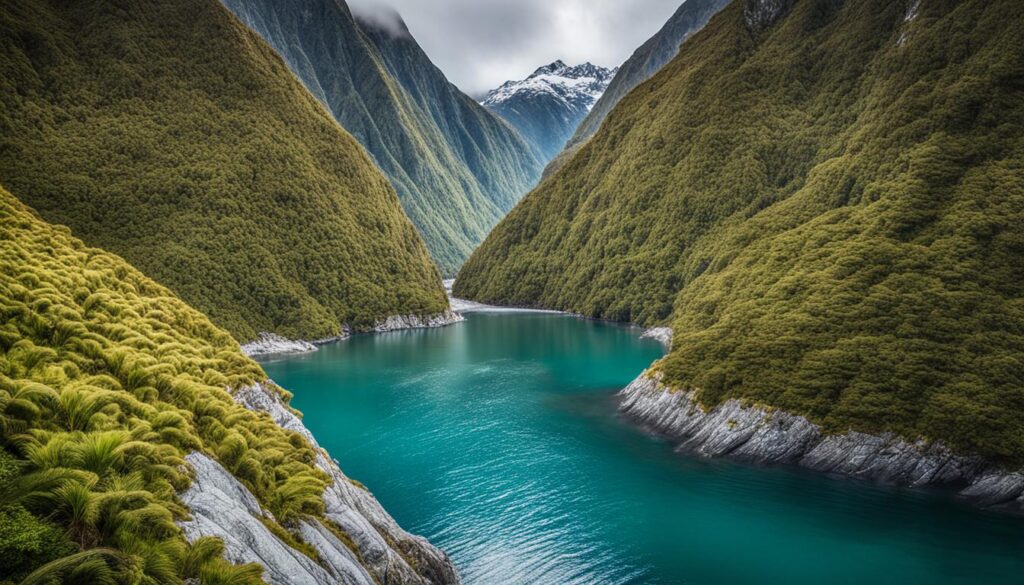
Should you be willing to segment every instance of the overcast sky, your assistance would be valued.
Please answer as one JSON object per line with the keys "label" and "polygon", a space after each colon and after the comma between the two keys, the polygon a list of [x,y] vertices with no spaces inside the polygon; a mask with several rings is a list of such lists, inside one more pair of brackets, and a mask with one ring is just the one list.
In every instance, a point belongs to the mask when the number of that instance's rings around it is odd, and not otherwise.
{"label": "overcast sky", "polygon": [[663,25],[684,0],[348,0],[354,11],[365,12],[381,5],[397,8],[420,45],[451,81],[467,92],[475,95],[498,86],[506,80],[524,78],[539,66],[561,59],[571,65],[587,61],[607,67],[619,66],[640,45]]}

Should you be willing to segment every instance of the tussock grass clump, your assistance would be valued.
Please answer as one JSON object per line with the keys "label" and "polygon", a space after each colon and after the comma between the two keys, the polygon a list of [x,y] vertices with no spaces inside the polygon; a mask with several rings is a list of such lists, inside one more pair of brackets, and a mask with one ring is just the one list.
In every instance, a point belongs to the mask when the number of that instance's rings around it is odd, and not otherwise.
{"label": "tussock grass clump", "polygon": [[84,245],[65,228],[47,225],[7,192],[0,189],[0,530],[0,581],[25,579],[25,583],[148,583],[177,584],[192,576],[204,583],[259,583],[260,567],[233,567],[221,559],[222,544],[205,539],[187,546],[175,522],[188,517],[176,494],[191,483],[184,455],[196,449],[209,453],[241,480],[282,525],[323,511],[322,493],[329,478],[314,466],[315,451],[301,435],[275,425],[266,414],[252,412],[234,402],[228,390],[266,380],[261,368],[242,354],[233,337],[117,256]]}

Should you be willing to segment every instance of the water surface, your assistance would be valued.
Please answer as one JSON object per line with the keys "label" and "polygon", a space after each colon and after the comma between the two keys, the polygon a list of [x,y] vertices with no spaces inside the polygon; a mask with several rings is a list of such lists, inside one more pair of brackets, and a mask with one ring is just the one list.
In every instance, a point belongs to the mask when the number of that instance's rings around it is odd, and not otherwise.
{"label": "water surface", "polygon": [[638,339],[639,330],[562,315],[527,313],[470,313],[467,322],[446,328],[357,336],[311,354],[264,362],[270,376],[295,394],[293,404],[305,413],[306,424],[350,476],[365,483],[405,529],[424,535],[451,555],[467,585],[544,584],[903,584],[955,584],[1020,583],[1024,570],[1024,519],[977,511],[941,494],[881,487],[792,469],[768,469],[688,458],[616,416],[614,394],[663,353],[658,342]]}

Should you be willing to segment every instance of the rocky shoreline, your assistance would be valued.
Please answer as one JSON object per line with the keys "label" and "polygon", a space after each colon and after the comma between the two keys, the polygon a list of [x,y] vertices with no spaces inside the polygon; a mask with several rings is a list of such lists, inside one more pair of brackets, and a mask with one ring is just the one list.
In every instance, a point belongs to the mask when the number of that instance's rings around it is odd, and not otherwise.
{"label": "rocky shoreline", "polygon": [[569,314],[562,311],[525,307],[506,306],[490,305],[466,299],[457,298],[452,295],[452,288],[454,283],[454,279],[443,280],[443,284],[450,304],[451,310],[457,313],[478,312],[497,312],[510,313],[523,312],[557,314]]}
{"label": "rocky shoreline", "polygon": [[641,337],[643,339],[654,339],[662,343],[667,349],[671,348],[673,336],[673,330],[669,327],[656,327],[645,330]]}
{"label": "rocky shoreline", "polygon": [[731,400],[706,411],[697,402],[693,392],[674,391],[661,383],[658,375],[645,372],[620,392],[620,412],[645,427],[676,442],[680,451],[703,457],[726,457],[750,463],[795,465],[818,471],[878,482],[912,487],[939,486],[957,490],[960,496],[979,506],[1024,513],[1024,473],[997,468],[978,457],[958,455],[943,445],[921,442],[911,443],[892,434],[875,435],[853,431],[831,436],[805,417]]}
{"label": "rocky shoreline", "polygon": [[392,316],[378,322],[374,327],[373,331],[378,333],[409,329],[433,328],[442,327],[457,323],[465,320],[463,316],[453,310],[449,309],[441,313],[435,315],[425,316],[409,315],[403,316]]}
{"label": "rocky shoreline", "polygon": [[267,413],[279,426],[302,434],[318,450],[317,465],[333,479],[324,492],[325,518],[337,525],[350,539],[349,543],[342,542],[317,519],[306,519],[289,529],[315,550],[321,562],[316,562],[292,548],[272,533],[260,520],[272,518],[249,491],[216,461],[198,452],[190,454],[187,459],[196,474],[193,483],[182,495],[182,500],[190,509],[192,518],[181,525],[189,542],[206,535],[220,537],[226,543],[225,558],[234,563],[259,563],[265,567],[264,579],[271,585],[351,583],[357,585],[458,585],[459,575],[447,555],[421,537],[409,534],[387,513],[372,494],[346,477],[337,464],[317,442],[293,410],[284,403],[268,381],[243,388],[234,393],[235,401],[251,410]]}
{"label": "rocky shoreline", "polygon": [[[256,357],[272,355],[299,354],[317,351],[319,346],[346,339],[351,336],[352,332],[347,326],[341,335],[318,340],[293,340],[271,333],[264,332],[260,334],[257,340],[241,345],[242,352],[249,357]],[[392,316],[379,320],[370,331],[379,333],[399,330],[442,327],[463,321],[464,319],[458,312],[448,309],[441,313],[426,316],[412,315],[402,315]]]}

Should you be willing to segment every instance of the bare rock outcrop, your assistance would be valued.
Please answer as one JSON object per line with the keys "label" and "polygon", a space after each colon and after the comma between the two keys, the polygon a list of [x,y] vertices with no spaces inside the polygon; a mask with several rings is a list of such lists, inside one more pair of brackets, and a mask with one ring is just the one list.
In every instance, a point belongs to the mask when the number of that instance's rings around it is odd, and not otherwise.
{"label": "bare rock outcrop", "polygon": [[[338,465],[318,443],[294,411],[283,402],[279,394],[269,382],[240,389],[234,393],[235,401],[251,410],[265,412],[281,427],[301,433],[318,451],[317,465],[333,479],[323,495],[326,510],[325,517],[337,524],[355,545],[364,567],[384,585],[427,584],[458,584],[459,577],[448,556],[421,537],[410,534],[401,528],[369,491],[353,482],[343,473]],[[307,542],[306,533],[316,528],[312,526],[301,535]]]}
{"label": "bare rock outcrop", "polygon": [[1024,511],[1024,474],[995,467],[981,458],[957,454],[942,444],[908,441],[893,434],[876,435],[853,431],[840,434],[827,434],[817,425],[802,416],[749,404],[733,399],[706,410],[697,401],[693,392],[673,391],[661,383],[657,376],[645,372],[622,391],[620,411],[647,427],[676,441],[680,450],[707,457],[727,457],[760,464],[793,464],[823,472],[894,484],[916,487],[930,485],[957,487],[961,496],[982,506]]}
{"label": "bare rock outcrop", "polygon": [[195,472],[194,482],[182,495],[182,501],[191,511],[192,519],[180,524],[189,542],[205,536],[217,536],[225,542],[225,558],[235,564],[258,563],[265,568],[263,578],[271,585],[333,585],[339,583],[358,585],[374,585],[374,580],[352,552],[320,524],[314,521],[303,521],[301,531],[304,540],[316,549],[325,563],[322,565],[283,542],[264,525],[263,519],[271,517],[269,512],[262,510],[254,495],[218,463],[204,454],[195,452],[185,458]]}

